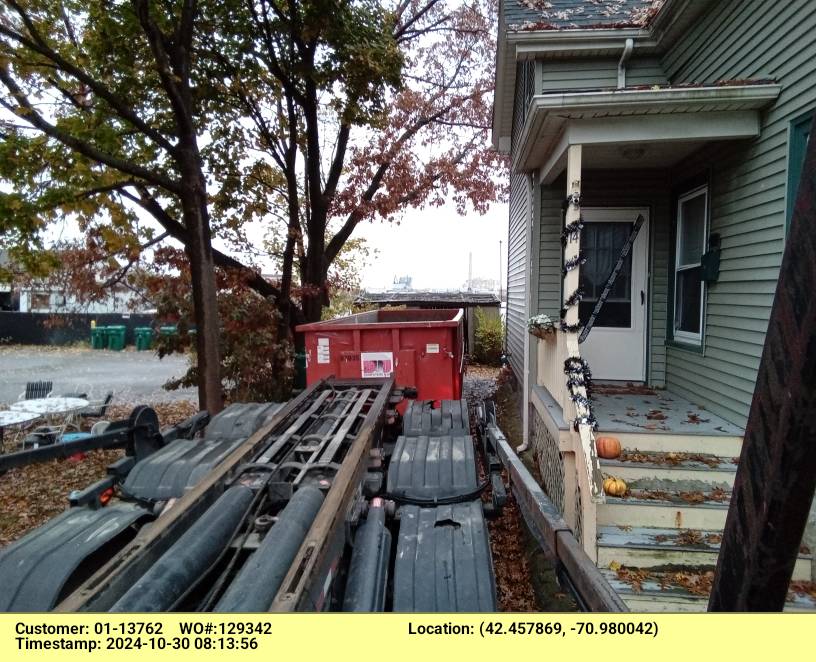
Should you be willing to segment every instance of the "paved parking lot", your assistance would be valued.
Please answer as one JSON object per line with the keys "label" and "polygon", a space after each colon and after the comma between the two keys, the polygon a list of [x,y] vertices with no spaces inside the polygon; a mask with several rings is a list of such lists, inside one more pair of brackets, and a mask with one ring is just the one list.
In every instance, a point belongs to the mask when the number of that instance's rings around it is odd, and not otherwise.
{"label": "paved parking lot", "polygon": [[0,402],[7,403],[16,400],[28,381],[48,380],[53,381],[55,394],[74,392],[78,388],[89,393],[92,399],[102,398],[109,389],[115,391],[115,402],[126,402],[136,404],[140,401],[154,402],[196,398],[195,389],[168,391],[161,388],[166,381],[182,376],[187,368],[187,358],[181,355],[174,355],[159,359],[153,351],[138,352],[126,350],[121,352],[75,348],[30,347],[11,346],[0,348]]}

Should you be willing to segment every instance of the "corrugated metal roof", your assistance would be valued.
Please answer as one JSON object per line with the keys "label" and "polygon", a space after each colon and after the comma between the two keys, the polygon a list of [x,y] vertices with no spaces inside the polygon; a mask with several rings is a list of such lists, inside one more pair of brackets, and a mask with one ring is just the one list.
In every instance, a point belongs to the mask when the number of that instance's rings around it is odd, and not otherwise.
{"label": "corrugated metal roof", "polygon": [[408,291],[404,292],[389,292],[375,293],[365,292],[356,298],[356,303],[372,303],[398,305],[417,305],[425,303],[444,304],[453,306],[482,305],[500,305],[500,299],[493,293],[475,292],[439,292]]}
{"label": "corrugated metal roof", "polygon": [[639,27],[645,27],[650,23],[663,6],[665,0],[504,0],[504,19],[509,31],[529,30],[552,30]]}

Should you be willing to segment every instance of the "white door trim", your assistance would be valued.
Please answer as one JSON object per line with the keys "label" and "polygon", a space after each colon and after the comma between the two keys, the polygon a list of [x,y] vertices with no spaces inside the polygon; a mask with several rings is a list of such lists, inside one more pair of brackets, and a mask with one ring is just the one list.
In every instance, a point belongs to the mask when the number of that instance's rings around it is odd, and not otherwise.
{"label": "white door trim", "polygon": [[[650,249],[650,209],[646,207],[584,207],[581,212],[585,223],[598,222],[624,222],[633,223],[640,213],[645,219],[632,250],[632,284],[631,299],[633,311],[640,307],[640,292],[644,291],[644,302],[642,306],[642,330],[641,334],[642,370],[627,376],[607,376],[601,371],[596,371],[589,359],[590,366],[599,379],[630,381],[645,381],[648,373],[648,335],[650,324],[649,257]],[[605,335],[632,334],[632,327],[619,329],[603,327]],[[592,339],[593,329],[587,339]],[[634,324],[635,317],[634,311],[632,318]]]}

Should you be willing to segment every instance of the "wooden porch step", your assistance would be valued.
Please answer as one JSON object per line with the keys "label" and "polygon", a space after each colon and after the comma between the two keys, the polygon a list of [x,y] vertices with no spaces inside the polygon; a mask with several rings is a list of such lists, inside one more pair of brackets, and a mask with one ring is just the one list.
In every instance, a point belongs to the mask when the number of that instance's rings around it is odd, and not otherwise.
{"label": "wooden porch step", "polygon": [[[716,530],[674,529],[661,528],[605,526],[598,529],[598,567],[606,568],[615,563],[625,566],[644,568],[671,567],[716,567],[722,531]],[[793,575],[793,581],[807,581],[811,579],[811,555],[801,553],[796,562]]]}
{"label": "wooden porch step", "polygon": [[689,503],[675,494],[666,499],[643,499],[634,495],[620,498],[607,496],[605,504],[599,504],[597,512],[598,526],[618,526],[713,530],[722,530],[725,524],[729,503],[705,498],[701,503]]}
{"label": "wooden porch step", "polygon": [[[602,573],[632,611],[641,612],[701,612],[707,610],[708,596],[690,591],[686,587],[667,580],[667,576],[655,572],[637,584],[622,580],[618,572],[610,569],[601,569]],[[816,612],[816,600],[808,596],[794,593],[790,593],[784,612]],[[636,574],[638,568],[627,569]]]}
{"label": "wooden porch step", "polygon": [[612,460],[602,459],[600,463],[602,472],[622,479],[631,486],[658,487],[660,482],[673,483],[677,489],[701,489],[718,487],[730,490],[733,485],[737,467],[734,457],[723,457],[710,454],[694,453],[660,452],[655,451],[647,452],[638,449],[624,452],[619,459]]}
{"label": "wooden porch step", "polygon": [[742,436],[725,434],[721,435],[711,435],[653,431],[635,432],[623,431],[605,432],[602,428],[595,436],[602,436],[606,434],[619,438],[623,450],[649,452],[669,452],[710,454],[725,458],[735,458],[739,456],[742,448]]}

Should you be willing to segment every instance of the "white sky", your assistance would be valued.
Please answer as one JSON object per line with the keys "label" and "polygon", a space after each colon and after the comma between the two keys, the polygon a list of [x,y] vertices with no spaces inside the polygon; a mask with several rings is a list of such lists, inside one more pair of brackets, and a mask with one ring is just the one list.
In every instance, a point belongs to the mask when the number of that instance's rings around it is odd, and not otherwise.
{"label": "white sky", "polygon": [[[414,289],[459,289],[468,278],[468,256],[472,252],[473,259],[473,278],[498,280],[501,274],[503,284],[507,247],[508,209],[506,204],[495,204],[484,217],[471,211],[465,216],[459,216],[452,203],[448,206],[406,211],[402,217],[400,225],[384,222],[364,223],[355,230],[354,236],[366,237],[370,249],[376,249],[378,254],[371,256],[362,272],[363,287],[368,288],[389,288],[395,277],[412,276]],[[500,248],[501,241],[501,266],[499,262]]]}

